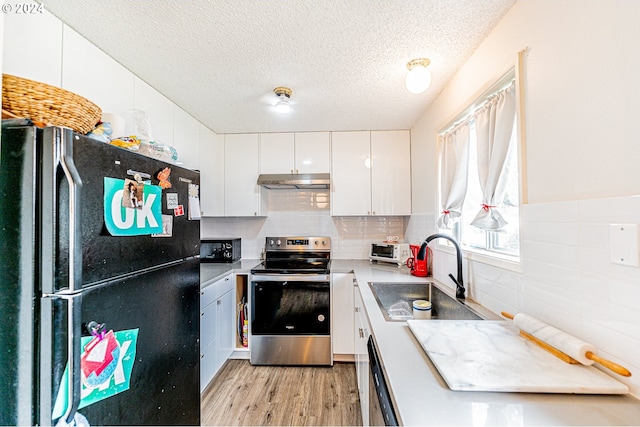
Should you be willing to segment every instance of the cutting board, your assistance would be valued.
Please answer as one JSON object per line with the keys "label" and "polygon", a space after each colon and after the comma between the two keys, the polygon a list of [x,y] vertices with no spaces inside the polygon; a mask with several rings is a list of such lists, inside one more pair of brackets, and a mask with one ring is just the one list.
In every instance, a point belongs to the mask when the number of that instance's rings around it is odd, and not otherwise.
{"label": "cutting board", "polygon": [[520,392],[591,394],[625,394],[629,392],[628,386],[592,366],[568,364],[520,336],[517,328],[504,321],[407,320],[409,327],[451,390],[473,391]]}

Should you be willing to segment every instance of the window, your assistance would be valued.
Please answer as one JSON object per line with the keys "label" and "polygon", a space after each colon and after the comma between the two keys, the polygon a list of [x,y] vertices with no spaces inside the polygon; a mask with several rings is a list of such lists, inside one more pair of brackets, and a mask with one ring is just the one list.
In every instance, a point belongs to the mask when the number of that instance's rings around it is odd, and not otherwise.
{"label": "window", "polygon": [[[462,117],[440,134],[440,195],[442,215],[438,221],[439,232],[449,233],[459,242],[464,250],[518,262],[520,251],[520,184],[518,135],[515,108],[515,93],[505,96],[513,96],[513,106],[504,107],[504,103],[490,114],[480,111],[484,108],[492,109],[491,103],[511,89],[515,92],[513,71],[493,86],[494,90],[481,97],[473,104],[481,107],[470,107]],[[454,149],[446,144],[457,144]],[[479,157],[483,160],[479,168]],[[503,120],[496,125],[495,120]]]}
{"label": "window", "polygon": [[515,257],[519,257],[519,199],[519,177],[516,126],[514,126],[504,167],[500,180],[505,180],[506,191],[502,203],[497,206],[507,223],[502,229],[495,231],[484,230],[470,224],[475,217],[482,202],[482,192],[478,178],[477,155],[477,146],[475,122],[471,122],[470,127],[469,156],[469,167],[467,179],[467,192],[463,205],[461,219],[453,227],[453,235],[461,244],[464,249],[493,252]]}

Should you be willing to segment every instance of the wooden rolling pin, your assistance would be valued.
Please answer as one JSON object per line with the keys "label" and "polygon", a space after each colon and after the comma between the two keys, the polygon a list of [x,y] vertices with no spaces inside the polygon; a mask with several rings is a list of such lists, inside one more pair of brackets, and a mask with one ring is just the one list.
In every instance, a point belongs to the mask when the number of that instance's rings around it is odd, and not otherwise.
{"label": "wooden rolling pin", "polygon": [[595,354],[595,347],[549,325],[531,316],[521,313],[514,315],[503,311],[501,314],[506,318],[514,320],[514,325],[520,328],[520,335],[533,342],[539,346],[567,363],[590,365],[594,363],[598,363],[616,373],[623,376],[629,377],[632,375],[629,370],[618,364]]}

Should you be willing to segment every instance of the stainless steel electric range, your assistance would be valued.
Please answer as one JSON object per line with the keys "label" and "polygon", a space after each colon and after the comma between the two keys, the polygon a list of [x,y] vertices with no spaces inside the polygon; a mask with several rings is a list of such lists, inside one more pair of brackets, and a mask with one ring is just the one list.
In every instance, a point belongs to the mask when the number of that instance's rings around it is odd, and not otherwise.
{"label": "stainless steel electric range", "polygon": [[333,365],[331,336],[330,237],[305,237],[295,236],[293,237],[267,237],[265,245],[265,261],[251,270],[250,289],[250,320],[249,333],[250,363],[256,365]]}

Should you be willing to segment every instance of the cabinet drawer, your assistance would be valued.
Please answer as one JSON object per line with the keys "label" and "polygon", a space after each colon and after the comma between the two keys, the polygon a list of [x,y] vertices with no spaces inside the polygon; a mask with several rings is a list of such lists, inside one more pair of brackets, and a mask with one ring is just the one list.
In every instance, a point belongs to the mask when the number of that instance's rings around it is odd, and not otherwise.
{"label": "cabinet drawer", "polygon": [[216,346],[215,341],[201,350],[200,361],[200,384],[201,392],[204,390],[215,375],[218,369],[216,357]]}
{"label": "cabinet drawer", "polygon": [[215,290],[215,283],[208,286],[200,291],[200,306],[202,311],[205,308],[217,299],[217,293]]}
{"label": "cabinet drawer", "polygon": [[233,276],[231,273],[230,275],[225,277],[225,278],[219,280],[215,285],[218,289],[218,294],[217,292],[218,297],[220,297],[234,288],[234,280],[232,280]]}
{"label": "cabinet drawer", "polygon": [[200,296],[200,305],[201,309],[203,309],[210,304],[216,300],[221,296],[233,288],[234,281],[232,280],[233,274],[230,274],[201,289]]}
{"label": "cabinet drawer", "polygon": [[203,349],[208,346],[211,342],[215,340],[216,336],[217,329],[217,304],[214,302],[201,310],[200,321],[200,348]]}

